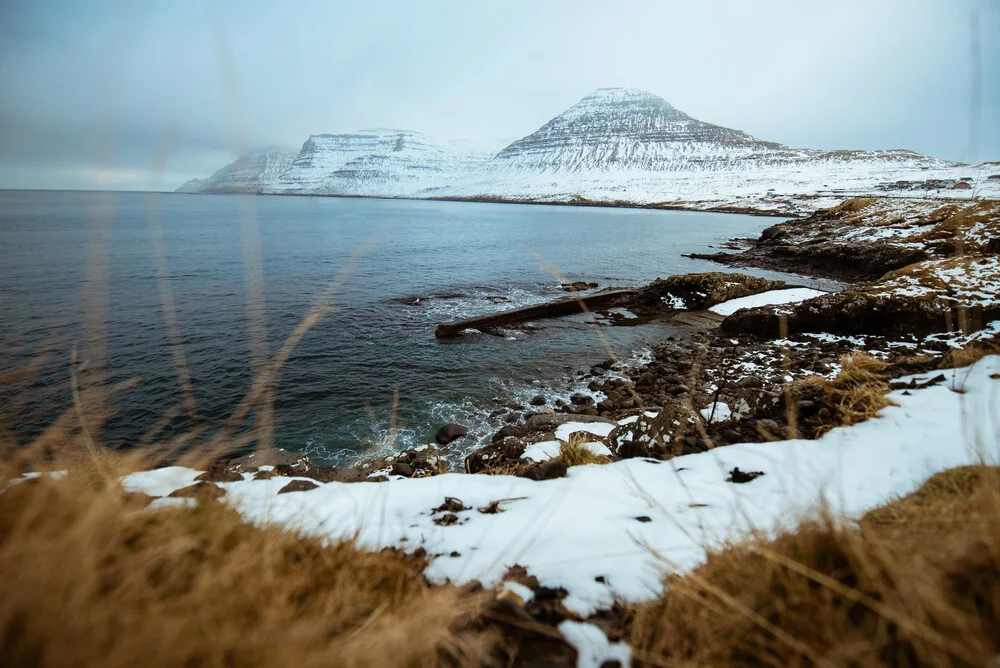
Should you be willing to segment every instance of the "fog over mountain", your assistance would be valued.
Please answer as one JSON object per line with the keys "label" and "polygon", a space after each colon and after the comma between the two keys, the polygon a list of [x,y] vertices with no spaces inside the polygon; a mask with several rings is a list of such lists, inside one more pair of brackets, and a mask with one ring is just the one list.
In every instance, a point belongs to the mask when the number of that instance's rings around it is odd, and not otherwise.
{"label": "fog over mountain", "polygon": [[692,117],[789,146],[834,150],[908,149],[941,159],[969,162],[1000,158],[1000,92],[1000,4],[986,0],[962,0],[952,3],[879,2],[805,3],[783,0],[755,3],[728,1],[706,4],[642,1],[627,4],[583,1],[466,3],[449,0],[421,5],[396,1],[329,3],[312,0],[288,7],[258,0],[132,4],[98,0],[74,2],[11,0],[0,5],[0,187],[135,188],[172,187],[267,145],[297,150],[309,135],[346,135],[373,128],[400,128],[419,132],[448,149],[451,140],[471,140],[491,151],[538,130],[556,114],[602,86],[630,86],[660,95]]}

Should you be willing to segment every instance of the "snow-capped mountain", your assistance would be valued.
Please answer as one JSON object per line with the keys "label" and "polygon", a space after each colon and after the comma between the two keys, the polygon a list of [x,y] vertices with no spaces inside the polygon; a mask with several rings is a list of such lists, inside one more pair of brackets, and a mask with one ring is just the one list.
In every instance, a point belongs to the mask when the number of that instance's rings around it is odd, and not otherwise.
{"label": "snow-capped mountain", "polygon": [[322,134],[309,137],[290,166],[270,188],[271,192],[314,194],[406,197],[421,191],[447,185],[461,174],[488,160],[491,154],[468,149],[459,144],[438,142],[418,132],[388,129],[370,129],[351,134]]}
{"label": "snow-capped mountain", "polygon": [[783,148],[777,144],[757,140],[744,132],[699,121],[676,109],[662,98],[640,90],[620,88],[608,88],[598,90],[547,123],[535,132],[509,145],[496,156],[492,167],[501,170],[557,172],[575,173],[589,170],[616,171],[626,170],[665,171],[687,168],[711,159],[729,162]]}
{"label": "snow-capped mountain", "polygon": [[[923,156],[910,151],[826,151],[792,148],[773,142],[761,141],[741,131],[702,122],[683,113],[658,96],[635,89],[612,88],[595,91],[533,133],[507,147],[484,166],[468,175],[461,183],[435,193],[439,196],[484,199],[674,205],[692,208],[739,207],[760,210],[796,212],[818,208],[850,194],[871,193],[904,180],[922,184],[929,179],[941,180],[947,188],[963,177],[975,176],[974,168]],[[939,189],[941,184],[930,183],[923,191]]]}
{"label": "snow-capped mountain", "polygon": [[[277,161],[248,188],[257,192],[364,196],[656,205],[703,209],[735,207],[777,213],[808,212],[858,194],[967,196],[968,192],[953,192],[956,184],[975,183],[977,195],[1000,197],[1000,180],[985,180],[1000,168],[965,165],[927,157],[910,151],[830,151],[791,148],[778,143],[757,139],[744,132],[696,120],[657,96],[634,88],[599,88],[531,134],[508,145],[495,155],[433,140],[417,132],[402,130],[367,130],[351,134],[311,135],[295,158],[279,173]],[[204,183],[189,182],[181,188],[202,192],[232,191],[231,183],[242,183],[237,176],[251,172],[247,156],[218,172]]]}
{"label": "snow-capped mountain", "polygon": [[192,179],[181,186],[177,192],[228,193],[258,193],[269,192],[282,174],[289,168],[296,156],[294,151],[269,149],[250,153],[241,157],[232,163],[218,170],[208,179]]}

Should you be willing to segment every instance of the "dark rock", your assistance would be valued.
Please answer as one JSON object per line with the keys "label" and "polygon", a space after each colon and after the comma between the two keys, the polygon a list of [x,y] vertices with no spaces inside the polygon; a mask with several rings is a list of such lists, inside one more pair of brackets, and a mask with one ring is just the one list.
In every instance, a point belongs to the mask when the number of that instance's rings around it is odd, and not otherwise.
{"label": "dark rock", "polygon": [[305,480],[293,480],[277,492],[280,494],[294,492],[302,492],[311,490],[320,487],[316,483]]}
{"label": "dark rock", "polygon": [[638,315],[666,310],[663,299],[680,299],[687,310],[703,310],[722,302],[763,292],[788,287],[783,281],[773,281],[736,273],[708,272],[672,276],[666,279],[657,279],[641,290],[639,295],[630,307]]}
{"label": "dark rock", "polygon": [[543,395],[536,395],[529,401],[530,405],[535,406],[542,406],[546,404],[547,400]]}
{"label": "dark rock", "polygon": [[255,479],[263,473],[269,478],[273,476],[292,477],[307,477],[324,483],[338,481],[347,481],[334,466],[310,466],[312,465],[301,466],[275,465],[271,473],[260,471],[255,475]]}
{"label": "dark rock", "polygon": [[448,444],[459,438],[464,436],[468,433],[468,429],[466,427],[453,423],[449,423],[440,429],[436,435],[436,439],[439,444],[444,445]]}
{"label": "dark rock", "polygon": [[599,287],[599,283],[593,282],[578,281],[570,283],[562,283],[560,287],[563,290],[569,292],[574,292],[583,291]]}
{"label": "dark rock", "polygon": [[177,498],[218,499],[226,494],[225,490],[214,483],[202,481],[186,487],[176,490],[168,495],[170,498]]}
{"label": "dark rock", "polygon": [[727,429],[722,432],[721,436],[731,443],[739,443],[743,438],[741,433],[733,429]]}
{"label": "dark rock", "polygon": [[791,227],[781,224],[777,224],[764,229],[760,236],[760,241],[776,240],[788,235],[791,230]]}
{"label": "dark rock", "polygon": [[570,396],[571,403],[575,405],[588,405],[593,404],[594,400],[590,396],[577,393]]}
{"label": "dark rock", "polygon": [[392,470],[393,474],[405,477],[412,477],[414,472],[413,466],[403,461],[397,461],[393,463]]}
{"label": "dark rock", "polygon": [[639,376],[634,385],[638,388],[649,387],[655,384],[656,380],[656,376],[653,373],[647,372]]}
{"label": "dark rock", "polygon": [[268,448],[259,450],[251,454],[230,460],[224,465],[228,470],[237,472],[257,470],[261,466],[286,466],[294,468],[301,468],[309,466],[308,455],[279,448]]}
{"label": "dark rock", "polygon": [[984,252],[990,254],[1000,254],[1000,238],[991,238],[986,244],[984,248]]}
{"label": "dark rock", "polygon": [[633,518],[640,522],[645,523],[650,522],[652,521],[650,517],[648,516],[642,515],[644,516],[640,516]]}
{"label": "dark rock", "polygon": [[[1000,317],[1000,308],[994,304],[974,304],[961,306],[942,292],[918,296],[898,294],[885,287],[885,281],[891,285],[899,277],[891,272],[878,281],[855,285],[841,292],[818,296],[795,305],[778,307],[766,306],[740,310],[727,317],[719,326],[722,332],[773,337],[813,332],[840,334],[896,335],[901,334],[923,335],[947,331],[956,323],[965,322],[970,329],[978,329],[991,320]],[[906,269],[912,274],[920,276],[921,267]]]}
{"label": "dark rock", "polygon": [[524,427],[516,425],[507,425],[500,429],[491,437],[491,442],[496,443],[508,437],[515,437],[519,438],[524,436],[527,433]]}
{"label": "dark rock", "polygon": [[727,482],[740,483],[747,483],[765,474],[759,471],[746,472],[741,471],[738,467],[734,467],[730,472]]}
{"label": "dark rock", "polygon": [[563,461],[551,460],[546,462],[533,466],[517,473],[518,476],[537,481],[541,481],[558,478],[565,477],[569,468]]}
{"label": "dark rock", "polygon": [[238,482],[243,480],[243,476],[239,473],[228,468],[223,464],[216,464],[195,478],[196,481],[215,482]]}

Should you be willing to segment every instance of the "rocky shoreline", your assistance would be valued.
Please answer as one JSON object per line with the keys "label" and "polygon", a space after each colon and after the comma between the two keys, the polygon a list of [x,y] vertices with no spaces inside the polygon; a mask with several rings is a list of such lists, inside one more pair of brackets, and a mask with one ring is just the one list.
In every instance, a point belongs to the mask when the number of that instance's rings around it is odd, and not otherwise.
{"label": "rocky shoreline", "polygon": [[[269,487],[276,495],[315,491],[326,483],[372,483],[455,474],[443,479],[459,490],[421,511],[432,528],[452,532],[478,515],[515,514],[509,503],[527,498],[507,492],[472,502],[486,481],[467,476],[507,475],[558,486],[573,465],[617,463],[642,467],[731,445],[795,439],[813,439],[842,424],[843,396],[835,391],[845,375],[856,374],[881,402],[890,389],[907,393],[947,381],[942,369],[968,364],[970,351],[1000,351],[1000,203],[943,204],[936,202],[885,203],[872,200],[852,200],[806,219],[773,225],[741,252],[711,258],[731,265],[791,269],[812,261],[810,274],[854,280],[839,293],[797,296],[797,303],[764,300],[764,294],[797,292],[785,283],[740,274],[716,272],[672,276],[631,292],[614,305],[643,318],[712,312],[720,324],[688,336],[670,337],[653,348],[647,360],[630,364],[612,358],[577,372],[573,382],[587,387],[564,400],[538,395],[524,403],[498,407],[491,417],[498,426],[489,443],[466,456],[463,471],[451,471],[437,448],[468,436],[463,425],[443,425],[434,443],[346,468],[312,465],[306,455],[274,449],[217,458],[200,472],[168,467],[151,473],[184,483],[151,483],[130,494],[152,508],[227,497],[227,486],[248,483]],[[568,590],[541,580],[522,566],[511,565],[487,613],[524,665],[567,665],[576,653],[554,629],[585,622],[600,628],[609,643],[624,641],[632,612],[619,603],[587,613],[568,605]],[[705,474],[717,485],[744,485],[764,476],[781,475],[764,460],[752,469],[735,466]],[[413,552],[433,559],[454,560],[477,546],[431,555],[420,544]],[[643,526],[654,519],[638,513],[630,519]],[[687,506],[700,509],[716,502],[714,497]],[[766,305],[738,308],[751,297]],[[348,485],[351,490],[386,489],[380,486]],[[604,587],[606,574],[589,578]],[[572,290],[592,289],[592,284],[577,284]],[[917,380],[897,381],[918,373]]]}
{"label": "rocky shoreline", "polygon": [[[655,345],[648,363],[629,365],[610,359],[577,373],[574,382],[587,381],[587,390],[552,402],[540,394],[525,405],[500,406],[490,417],[498,427],[486,445],[466,456],[464,471],[473,474],[514,474],[538,480],[565,475],[566,467],[524,456],[535,443],[566,442],[571,434],[596,445],[610,460],[643,456],[660,460],[735,443],[816,436],[818,417],[828,409],[820,392],[802,389],[805,379],[832,379],[840,369],[842,356],[861,352],[885,363],[884,379],[935,369],[949,350],[1000,319],[1000,202],[891,201],[870,199],[853,199],[805,218],[768,227],[757,240],[743,240],[743,252],[700,256],[734,266],[751,266],[851,281],[844,290],[799,302],[739,309],[723,318],[718,328]],[[605,306],[625,309],[640,319],[687,312],[700,313],[723,302],[794,286],[740,274],[714,272],[668,277],[622,295]],[[326,482],[384,481],[394,477],[425,477],[450,471],[433,444],[343,469],[311,466],[301,457],[294,474]],[[567,313],[565,300],[556,301],[550,314],[544,305],[531,307],[533,319]],[[466,435],[459,425],[446,425],[438,436],[438,446]],[[234,470],[220,461],[214,471]]]}

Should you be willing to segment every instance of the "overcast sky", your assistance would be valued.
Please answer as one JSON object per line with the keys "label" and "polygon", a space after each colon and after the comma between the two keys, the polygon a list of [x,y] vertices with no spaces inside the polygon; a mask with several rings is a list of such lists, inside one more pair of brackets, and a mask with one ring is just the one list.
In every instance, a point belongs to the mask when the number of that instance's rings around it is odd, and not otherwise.
{"label": "overcast sky", "polygon": [[[736,1],[732,2],[626,1],[340,1],[174,0],[160,3],[106,0],[0,0],[0,188],[71,188],[172,189],[190,177],[206,176],[247,149],[273,145],[297,149],[310,134],[387,127],[417,130],[442,139],[471,139],[496,147],[527,134],[598,87],[631,86],[654,92],[694,117],[793,146],[824,148],[907,148],[938,157],[969,162],[1000,159],[1000,2],[994,0]],[[165,156],[164,170],[153,167]]]}

